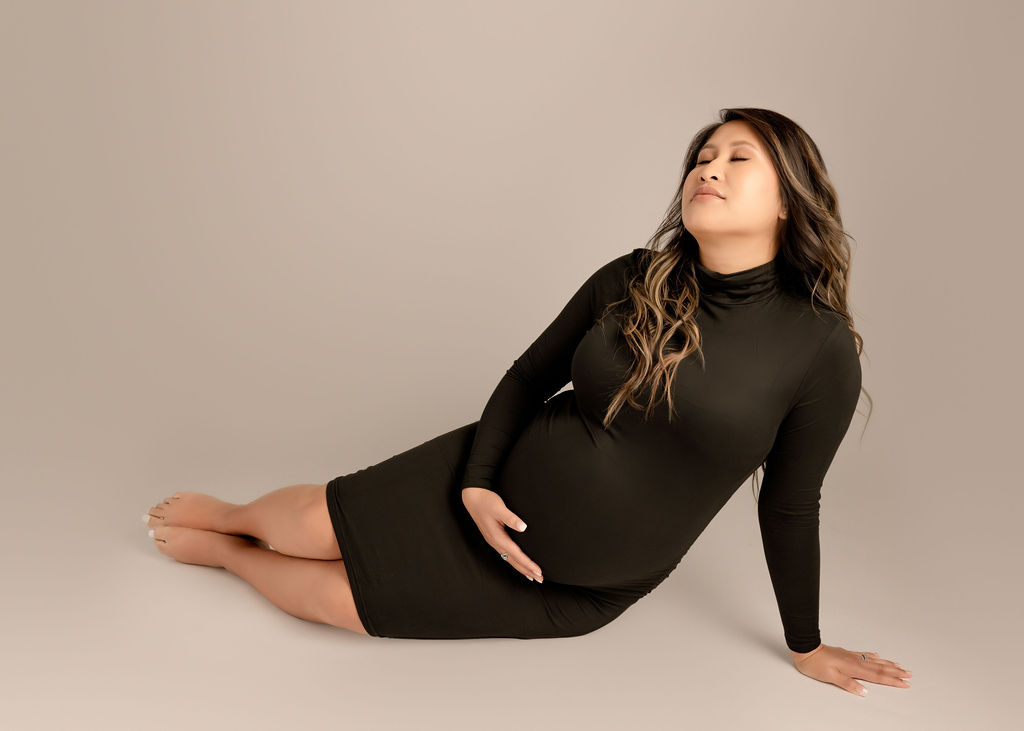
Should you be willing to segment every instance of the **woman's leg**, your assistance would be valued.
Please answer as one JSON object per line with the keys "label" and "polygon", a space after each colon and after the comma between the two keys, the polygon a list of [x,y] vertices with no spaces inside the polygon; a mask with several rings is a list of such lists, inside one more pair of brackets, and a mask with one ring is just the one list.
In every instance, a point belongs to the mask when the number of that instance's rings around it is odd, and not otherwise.
{"label": "woman's leg", "polygon": [[183,563],[221,567],[245,580],[279,608],[296,617],[344,628],[362,634],[368,634],[358,617],[344,561],[297,558],[259,547],[244,537],[187,527],[162,525],[152,529],[154,541],[161,552]]}
{"label": "woman's leg", "polygon": [[271,545],[277,552],[299,558],[333,560],[342,558],[327,507],[325,484],[300,484],[277,489],[246,504],[240,505],[226,502],[206,494],[195,492],[178,492],[147,511],[150,517],[147,524],[152,528],[159,526],[179,526],[230,534],[256,537]]}

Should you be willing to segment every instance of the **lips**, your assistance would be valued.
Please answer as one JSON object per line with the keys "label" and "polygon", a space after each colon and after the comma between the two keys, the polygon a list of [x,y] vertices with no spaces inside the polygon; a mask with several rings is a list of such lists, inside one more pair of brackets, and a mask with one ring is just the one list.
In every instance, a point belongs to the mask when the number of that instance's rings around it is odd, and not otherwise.
{"label": "lips", "polygon": [[712,195],[724,199],[724,196],[716,189],[709,185],[701,185],[694,194],[694,198],[700,195]]}

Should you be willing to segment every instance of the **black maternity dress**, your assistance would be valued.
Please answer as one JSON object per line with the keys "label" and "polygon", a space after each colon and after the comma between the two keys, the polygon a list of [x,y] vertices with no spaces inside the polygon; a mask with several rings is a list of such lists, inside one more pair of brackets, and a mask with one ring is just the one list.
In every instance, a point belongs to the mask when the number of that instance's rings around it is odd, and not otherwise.
{"label": "black maternity dress", "polygon": [[[670,424],[664,397],[644,422],[642,411],[625,404],[606,431],[600,422],[629,365],[631,352],[618,326],[622,316],[604,307],[625,297],[628,278],[645,268],[649,249],[636,249],[603,265],[587,279],[552,322],[506,372],[483,409],[481,418],[369,467],[332,479],[327,485],[327,504],[361,621],[371,636],[432,639],[495,637],[535,638],[579,636],[605,626],[662,582],[733,493],[767,459],[757,509],[762,541],[788,648],[807,652],[819,645],[819,504],[822,481],[851,422],[861,387],[861,367],[852,334],[841,316],[792,293],[781,259],[726,275],[697,264],[703,365],[695,352],[680,363],[673,384],[674,415]],[[527,525],[525,532],[506,531],[543,571],[544,583],[528,580],[486,543],[460,499],[463,486],[493,489]],[[677,335],[666,349],[678,351],[683,339]]]}

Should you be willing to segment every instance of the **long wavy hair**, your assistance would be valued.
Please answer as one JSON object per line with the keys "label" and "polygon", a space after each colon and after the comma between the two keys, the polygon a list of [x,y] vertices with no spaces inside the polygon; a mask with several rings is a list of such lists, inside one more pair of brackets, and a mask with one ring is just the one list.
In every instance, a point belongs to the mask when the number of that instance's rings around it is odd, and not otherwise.
{"label": "long wavy hair", "polygon": [[[626,379],[611,400],[602,422],[606,429],[624,404],[643,410],[644,421],[662,397],[667,399],[670,422],[674,411],[671,388],[679,363],[696,351],[704,368],[701,333],[694,319],[700,304],[695,262],[699,261],[699,244],[682,223],[681,208],[684,181],[695,165],[701,149],[717,128],[733,119],[748,122],[759,136],[779,178],[780,195],[788,217],[779,221],[777,267],[786,289],[808,299],[814,311],[819,305],[844,317],[854,339],[859,356],[863,351],[863,338],[854,328],[847,299],[850,270],[850,247],[842,224],[836,192],[816,143],[797,123],[774,111],[757,108],[722,108],[719,120],[704,127],[694,136],[687,150],[679,186],[660,226],[646,243],[640,268],[628,285],[626,297],[609,304],[606,310],[618,310],[624,336],[634,356]],[[678,332],[682,336],[683,348],[665,348]],[[644,392],[650,394],[645,406],[636,397]],[[862,388],[870,406],[871,396]]]}

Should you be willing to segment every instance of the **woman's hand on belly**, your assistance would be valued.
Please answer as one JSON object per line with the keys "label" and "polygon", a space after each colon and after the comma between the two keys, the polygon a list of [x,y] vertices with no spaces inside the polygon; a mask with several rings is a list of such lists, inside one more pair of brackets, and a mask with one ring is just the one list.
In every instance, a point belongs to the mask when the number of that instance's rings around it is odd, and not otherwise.
{"label": "woman's hand on belly", "polygon": [[492,490],[475,487],[467,487],[462,490],[462,498],[464,505],[479,529],[486,542],[500,554],[507,553],[507,562],[529,579],[543,583],[543,577],[540,567],[530,559],[506,532],[506,528],[512,528],[520,532],[526,529],[526,524],[506,506],[502,498]]}

